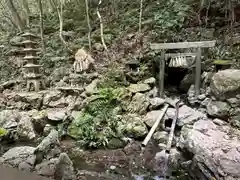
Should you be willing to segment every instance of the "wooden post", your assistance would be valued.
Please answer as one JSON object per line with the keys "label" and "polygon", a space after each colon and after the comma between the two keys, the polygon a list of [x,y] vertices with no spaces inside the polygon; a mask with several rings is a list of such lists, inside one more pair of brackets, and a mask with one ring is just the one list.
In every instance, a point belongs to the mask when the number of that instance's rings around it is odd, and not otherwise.
{"label": "wooden post", "polygon": [[159,97],[162,97],[163,96],[164,88],[164,83],[165,67],[165,52],[164,49],[161,53],[161,56],[159,66]]}
{"label": "wooden post", "polygon": [[196,72],[195,76],[196,74],[195,81],[195,90],[196,94],[194,95],[198,96],[200,93],[201,77],[201,49],[199,46],[197,49],[196,65]]}

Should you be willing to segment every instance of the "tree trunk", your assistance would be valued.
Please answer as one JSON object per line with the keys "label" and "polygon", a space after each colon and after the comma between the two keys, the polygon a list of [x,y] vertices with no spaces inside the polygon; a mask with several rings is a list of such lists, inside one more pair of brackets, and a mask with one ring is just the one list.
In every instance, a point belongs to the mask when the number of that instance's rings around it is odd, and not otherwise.
{"label": "tree trunk", "polygon": [[46,1],[48,2],[49,10],[51,12],[53,12],[55,9],[55,7],[51,0]]}
{"label": "tree trunk", "polygon": [[54,4],[57,10],[58,15],[59,19],[59,35],[60,39],[65,47],[66,48],[72,53],[72,51],[68,46],[67,42],[64,40],[63,35],[63,7],[65,3],[65,0],[60,0],[60,8],[57,4],[56,6],[52,0],[50,0],[52,4]]}
{"label": "tree trunk", "polygon": [[101,40],[105,50],[108,51],[107,47],[105,43],[104,37],[104,33],[103,30],[104,32],[103,21],[99,11],[99,8],[102,2],[102,0],[99,0],[99,2],[97,8],[97,13],[100,23],[100,32]]}
{"label": "tree trunk", "polygon": [[42,0],[37,0],[38,5],[39,9],[39,13],[40,23],[40,31],[42,44],[42,48],[44,51],[45,47],[44,41],[43,26],[43,13],[42,4]]}
{"label": "tree trunk", "polygon": [[59,29],[59,35],[61,40],[66,47],[67,44],[63,37],[63,8],[64,0],[60,0],[60,11],[59,8],[57,8],[58,10],[57,9],[59,18],[60,25],[59,23],[60,26]]}
{"label": "tree trunk", "polygon": [[18,27],[21,32],[23,31],[25,27],[23,22],[14,5],[12,0],[5,0],[8,7],[10,11],[14,22]]}
{"label": "tree trunk", "polygon": [[7,24],[11,27],[18,28],[18,27],[13,20],[11,16],[12,15],[8,13],[10,12],[6,11],[5,5],[4,7],[3,2],[0,1],[1,8],[3,9],[2,14],[5,19],[6,17],[6,24]]}
{"label": "tree trunk", "polygon": [[22,0],[21,3],[23,7],[26,18],[26,23],[28,28],[30,24],[30,15],[31,13],[28,5],[28,1],[26,0]]}
{"label": "tree trunk", "polygon": [[85,0],[86,14],[87,18],[88,30],[88,35],[89,49],[91,52],[91,26],[90,22],[89,13],[88,0]]}
{"label": "tree trunk", "polygon": [[141,33],[142,23],[142,14],[143,4],[143,0],[140,0],[140,7],[139,20],[139,33]]}

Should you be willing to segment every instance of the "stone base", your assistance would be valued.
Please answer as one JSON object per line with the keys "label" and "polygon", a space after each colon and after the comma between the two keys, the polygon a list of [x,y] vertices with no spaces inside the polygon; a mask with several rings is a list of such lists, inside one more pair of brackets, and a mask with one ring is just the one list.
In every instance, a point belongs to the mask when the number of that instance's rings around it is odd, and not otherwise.
{"label": "stone base", "polygon": [[43,89],[45,89],[45,84],[43,80],[41,79],[29,79],[31,80],[27,80],[27,91],[31,91],[31,87],[33,87],[33,91],[39,91]]}

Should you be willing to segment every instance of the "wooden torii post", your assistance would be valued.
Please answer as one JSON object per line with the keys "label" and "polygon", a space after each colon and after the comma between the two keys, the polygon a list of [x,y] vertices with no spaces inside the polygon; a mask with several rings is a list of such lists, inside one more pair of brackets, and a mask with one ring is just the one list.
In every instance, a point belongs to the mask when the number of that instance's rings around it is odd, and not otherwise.
{"label": "wooden torii post", "polygon": [[201,48],[207,48],[214,47],[216,43],[216,41],[202,41],[198,42],[189,42],[169,43],[152,43],[149,47],[153,50],[161,50],[160,68],[159,77],[159,86],[160,84],[159,91],[159,96],[161,97],[163,96],[164,86],[165,63],[166,56],[167,57],[176,55],[178,55],[173,53],[169,54],[165,54],[165,51],[168,49],[185,49],[194,48],[197,50],[193,53],[181,53],[181,56],[190,56],[195,55],[196,57],[196,70],[195,85],[196,95],[199,95],[200,93],[201,77],[201,54],[202,56]]}

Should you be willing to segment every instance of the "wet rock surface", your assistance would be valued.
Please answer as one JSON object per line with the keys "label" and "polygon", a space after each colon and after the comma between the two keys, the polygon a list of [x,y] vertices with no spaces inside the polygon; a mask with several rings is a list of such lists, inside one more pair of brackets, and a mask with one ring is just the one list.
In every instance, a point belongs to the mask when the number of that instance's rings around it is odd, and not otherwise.
{"label": "wet rock surface", "polygon": [[[193,109],[185,105],[181,106],[179,109],[178,123],[177,121],[178,126],[183,126],[189,124],[194,124],[192,123],[196,122],[201,119],[206,119],[206,115],[199,111]],[[176,115],[175,112],[177,111],[173,108],[169,108],[166,113],[164,118],[167,119],[174,119]]]}
{"label": "wet rock surface", "polygon": [[209,120],[200,120],[193,125],[193,128],[184,127],[181,134],[181,137],[179,146],[186,149],[190,153],[194,154],[192,168],[193,171],[195,167],[195,169],[199,171],[194,175],[195,171],[191,172],[192,176],[196,178],[203,177],[206,179],[211,179],[213,178],[221,180],[234,179],[239,179],[240,177],[239,164],[240,166],[239,139],[238,137],[240,132],[238,130],[225,125],[218,125],[213,122]]}

